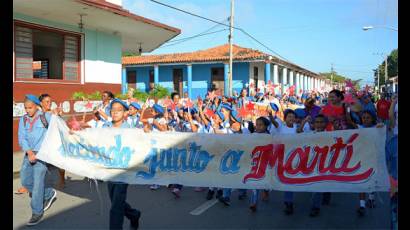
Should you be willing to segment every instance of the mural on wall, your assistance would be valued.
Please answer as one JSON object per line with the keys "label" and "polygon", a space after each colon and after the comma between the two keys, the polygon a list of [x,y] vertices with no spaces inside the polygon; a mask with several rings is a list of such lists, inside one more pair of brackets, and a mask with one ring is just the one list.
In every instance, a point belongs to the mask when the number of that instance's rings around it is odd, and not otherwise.
{"label": "mural on wall", "polygon": [[13,103],[13,117],[19,117],[24,115],[25,113],[24,103]]}
{"label": "mural on wall", "polygon": [[[17,103],[13,101],[13,117],[18,117],[22,116],[26,113],[25,110],[24,106],[24,102],[17,102]],[[59,106],[62,107],[63,113],[69,113],[70,111],[70,102],[68,101],[64,101],[64,102],[57,105],[57,103],[53,102],[52,103],[50,109],[51,107],[51,110],[55,109]]]}
{"label": "mural on wall", "polygon": [[92,112],[93,110],[94,109],[101,106],[102,102],[103,101],[78,101],[74,103],[74,112],[80,113],[83,112]]}
{"label": "mural on wall", "polygon": [[63,113],[69,113],[70,111],[70,105],[69,101],[65,101],[62,103],[62,107]]}

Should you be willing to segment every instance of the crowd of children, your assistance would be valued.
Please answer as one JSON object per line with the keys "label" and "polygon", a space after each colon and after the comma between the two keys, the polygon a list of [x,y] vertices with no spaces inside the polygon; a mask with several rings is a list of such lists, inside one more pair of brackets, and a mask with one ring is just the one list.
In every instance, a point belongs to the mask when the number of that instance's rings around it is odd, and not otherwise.
{"label": "crowd of children", "polygon": [[[155,99],[148,99],[143,104],[130,96],[126,102],[115,98],[111,92],[103,91],[102,105],[94,109],[92,120],[81,122],[81,128],[89,128],[124,127],[141,129],[145,132],[189,132],[213,134],[239,134],[262,133],[271,135],[294,134],[305,132],[327,132],[339,130],[376,127],[387,129],[386,142],[386,158],[389,172],[397,182],[397,97],[388,98],[384,94],[375,106],[370,93],[363,91],[345,91],[333,90],[327,93],[305,92],[301,95],[277,95],[259,93],[249,96],[247,90],[243,89],[240,94],[233,97],[222,96],[218,91],[208,92],[204,99],[198,97],[195,103],[187,98],[181,98],[177,92],[172,93],[170,97],[162,100],[161,104]],[[21,118],[19,129],[19,143],[26,155],[23,163],[21,176],[22,184],[32,195],[32,207],[33,215],[27,225],[33,225],[39,222],[44,212],[56,198],[56,190],[49,188],[44,188],[44,180],[46,164],[36,159],[35,155],[39,148],[47,127],[44,123],[49,121],[51,111],[58,115],[59,110],[52,111],[36,97],[32,95],[27,95],[25,102],[26,115]],[[124,216],[130,219],[132,228],[137,228],[141,212],[132,208],[126,201],[127,184],[108,182],[109,196],[112,204],[110,212],[110,229],[122,229]],[[256,212],[261,194],[261,200],[267,200],[269,196],[269,190],[248,190],[240,189],[238,197],[239,201],[245,199],[250,191],[249,208],[252,212]],[[331,193],[317,193],[312,193],[312,202],[311,211],[309,215],[313,217],[319,215],[321,205],[329,205],[331,198]],[[226,206],[230,206],[232,188],[209,188],[205,199],[212,200],[216,191],[216,198]],[[367,202],[365,193],[359,194],[359,205],[356,213],[361,216],[365,215],[366,205],[370,208],[375,207],[375,194],[369,191]],[[294,192],[284,192],[284,212],[290,216],[294,211]],[[172,184],[168,186],[175,197],[180,199],[183,185],[178,184]],[[150,189],[155,190],[161,186],[151,184]],[[195,188],[195,191],[201,191],[205,188]],[[62,181],[65,175],[61,171]]]}

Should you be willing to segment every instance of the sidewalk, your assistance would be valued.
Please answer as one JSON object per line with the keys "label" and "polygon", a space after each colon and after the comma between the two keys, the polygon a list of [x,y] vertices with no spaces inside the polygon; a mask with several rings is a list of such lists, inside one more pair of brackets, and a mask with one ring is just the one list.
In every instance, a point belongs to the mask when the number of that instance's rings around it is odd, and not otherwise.
{"label": "sidewalk", "polygon": [[24,155],[23,151],[16,151],[14,152],[13,153],[13,176],[18,176],[20,171],[22,162],[24,157]]}

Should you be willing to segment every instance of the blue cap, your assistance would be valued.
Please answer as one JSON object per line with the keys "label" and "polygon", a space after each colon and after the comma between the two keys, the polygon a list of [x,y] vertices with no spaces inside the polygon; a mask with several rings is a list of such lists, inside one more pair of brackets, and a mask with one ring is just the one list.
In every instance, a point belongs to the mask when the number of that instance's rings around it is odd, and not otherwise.
{"label": "blue cap", "polygon": [[163,114],[164,112],[164,108],[158,104],[154,104],[153,107],[154,110],[158,113],[159,113]]}
{"label": "blue cap", "polygon": [[306,113],[304,109],[298,108],[299,109],[295,109],[294,111],[296,115],[297,118],[301,118],[302,119],[306,117]]}
{"label": "blue cap", "polygon": [[222,119],[220,120],[225,120],[225,118],[222,112],[218,110],[216,111],[216,115],[217,115]]}
{"label": "blue cap", "polygon": [[221,103],[221,110],[223,108],[228,110],[231,111],[233,110],[231,106],[229,104],[225,103]]}
{"label": "blue cap", "polygon": [[112,100],[110,104],[110,108],[112,108],[112,105],[115,103],[119,103],[126,109],[124,110],[129,110],[129,106],[123,101],[117,98],[116,98]]}
{"label": "blue cap", "polygon": [[231,115],[234,119],[235,121],[240,122],[243,120],[238,116],[238,112],[235,110],[233,111],[232,111]]}
{"label": "blue cap", "polygon": [[26,99],[30,100],[31,101],[37,105],[41,105],[41,103],[37,96],[31,94],[27,94],[26,96],[25,94]]}
{"label": "blue cap", "polygon": [[272,103],[274,102],[270,103],[270,108],[271,106],[272,110],[277,111],[275,112],[279,111],[279,110],[278,106],[274,103]]}
{"label": "blue cap", "polygon": [[191,112],[192,115],[199,112],[198,111],[196,108],[191,108],[190,112]]}
{"label": "blue cap", "polygon": [[138,103],[134,102],[131,102],[129,106],[132,106],[138,110],[142,109],[141,108],[141,107]]}

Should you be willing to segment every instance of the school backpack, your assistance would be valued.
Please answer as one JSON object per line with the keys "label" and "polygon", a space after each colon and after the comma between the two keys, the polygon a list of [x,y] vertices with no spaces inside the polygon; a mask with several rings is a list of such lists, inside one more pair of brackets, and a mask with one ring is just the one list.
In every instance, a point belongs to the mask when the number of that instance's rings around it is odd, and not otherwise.
{"label": "school backpack", "polygon": [[[47,130],[48,128],[48,122],[44,114],[45,113],[43,113],[39,115],[39,117],[43,125]],[[24,126],[26,126],[26,124],[29,118],[28,119],[27,113],[26,116],[25,114],[23,118],[24,120]]]}

